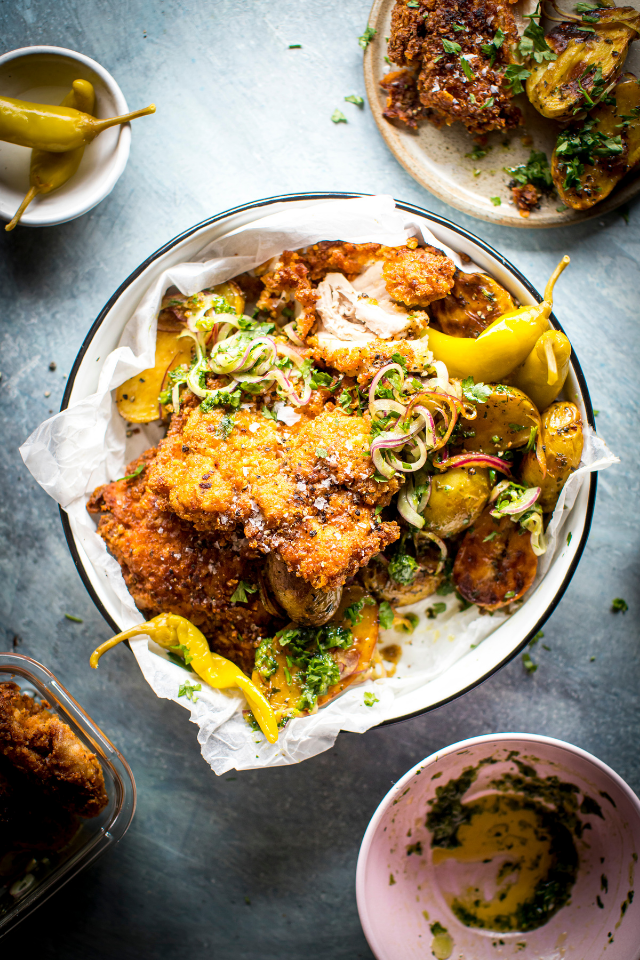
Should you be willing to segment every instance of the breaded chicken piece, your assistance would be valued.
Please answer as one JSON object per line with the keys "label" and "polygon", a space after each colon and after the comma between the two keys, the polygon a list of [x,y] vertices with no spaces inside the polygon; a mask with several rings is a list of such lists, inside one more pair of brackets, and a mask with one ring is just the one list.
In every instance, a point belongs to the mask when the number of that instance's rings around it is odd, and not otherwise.
{"label": "breaded chicken piece", "polygon": [[416,130],[420,121],[428,118],[429,110],[421,103],[415,75],[409,69],[402,69],[387,73],[380,81],[380,85],[387,94],[387,103],[383,113],[384,117],[391,120],[396,119],[400,120],[412,129]]}
{"label": "breaded chicken piece", "polygon": [[[511,50],[518,38],[516,25],[511,6],[515,0],[449,0],[445,3],[435,0],[397,0],[393,11],[388,52],[389,59],[399,66],[412,68],[416,76],[420,102],[429,111],[428,118],[438,126],[461,121],[474,136],[485,136],[488,132],[517,126],[521,121],[521,111],[512,104],[512,92],[504,76],[504,68],[513,61]],[[499,29],[504,35],[503,42],[496,46],[494,41]],[[466,71],[461,61],[463,56],[466,62]]]}
{"label": "breaded chicken piece", "polygon": [[[226,540],[212,534],[205,536],[184,520],[159,506],[159,497],[147,488],[148,468],[134,481],[119,480],[96,489],[87,506],[88,512],[99,515],[98,532],[121,567],[126,585],[141,613],[148,619],[163,612],[175,613],[188,619],[202,630],[214,651],[230,659],[249,672],[253,669],[255,645],[272,627],[272,619],[261,604],[258,593],[247,592],[247,602],[232,603],[230,599],[241,580],[253,587],[258,584],[261,562],[257,562],[258,555],[234,530],[228,531]],[[127,474],[131,474],[139,464],[153,464],[156,450],[150,450],[127,467]]]}
{"label": "breaded chicken piece", "polygon": [[0,858],[11,849],[34,850],[59,850],[70,842],[79,827],[78,818],[55,802],[31,779],[17,770],[5,758],[0,756]]}
{"label": "breaded chicken piece", "polygon": [[47,794],[68,811],[84,817],[95,817],[108,803],[102,769],[96,756],[87,749],[69,727],[56,715],[26,694],[22,694],[17,684],[3,681],[0,685],[0,751],[14,766],[40,783]]}
{"label": "breaded chicken piece", "polygon": [[455,269],[455,263],[443,253],[430,246],[411,248],[410,247],[385,248],[385,260],[382,272],[387,291],[394,300],[403,303],[409,307],[427,307],[434,301],[446,296],[453,287]]}
{"label": "breaded chicken piece", "polygon": [[360,385],[364,386],[372,379],[378,369],[391,362],[394,354],[399,354],[404,358],[408,371],[414,373],[423,373],[433,360],[427,338],[415,340],[389,340],[373,339],[348,343],[330,335],[321,333],[310,337],[307,342],[311,345],[314,360],[325,363],[330,367],[348,376],[357,378]]}
{"label": "breaded chicken piece", "polygon": [[312,410],[303,411],[299,422],[291,426],[263,417],[255,408],[236,411],[233,430],[227,435],[220,428],[223,411],[202,412],[200,407],[188,409],[173,419],[169,433],[159,444],[157,456],[149,472],[149,488],[158,496],[162,509],[170,510],[202,531],[231,531],[240,523],[250,543],[265,553],[276,549],[290,568],[318,589],[338,586],[400,534],[396,523],[380,523],[374,507],[387,504],[398,488],[397,480],[378,483],[373,477],[375,470],[369,454],[370,418],[352,417],[328,403],[315,418]]}
{"label": "breaded chicken piece", "polygon": [[308,269],[310,278],[315,282],[320,281],[326,277],[329,272],[341,272],[351,281],[361,272],[368,263],[382,256],[383,247],[377,243],[365,243],[357,244],[341,241],[322,241],[300,252],[300,256]]}
{"label": "breaded chicken piece", "polygon": [[282,316],[282,310],[295,300],[302,306],[302,314],[297,319],[297,328],[299,336],[304,339],[317,319],[315,306],[319,296],[310,281],[308,268],[298,253],[291,251],[283,251],[272,269],[260,276],[264,287],[257,304],[258,309],[268,312],[274,319]]}

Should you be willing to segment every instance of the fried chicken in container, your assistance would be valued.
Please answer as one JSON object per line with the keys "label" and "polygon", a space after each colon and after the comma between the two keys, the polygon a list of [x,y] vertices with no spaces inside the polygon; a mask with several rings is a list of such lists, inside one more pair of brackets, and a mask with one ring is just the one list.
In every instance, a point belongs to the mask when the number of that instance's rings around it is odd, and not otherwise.
{"label": "fried chicken in container", "polygon": [[[524,454],[545,472],[543,447],[534,441],[542,412],[517,388],[450,377],[446,365],[432,355],[430,336],[447,337],[468,351],[498,318],[518,312],[511,295],[487,273],[462,273],[445,253],[412,237],[400,247],[329,240],[298,251],[285,251],[249,274],[191,296],[168,292],[161,308],[163,343],[164,369],[149,377],[149,370],[119,387],[118,404],[134,394],[145,411],[153,406],[143,384],[160,384],[159,404],[167,429],[163,439],[127,467],[125,477],[97,489],[87,507],[98,520],[98,532],[120,565],[124,580],[153,637],[168,650],[189,651],[171,638],[191,625],[198,676],[225,667],[210,656],[221,655],[245,671],[237,680],[260,707],[259,725],[279,722],[317,710],[352,684],[384,671],[376,648],[379,626],[412,630],[419,617],[396,609],[425,601],[441,588],[489,610],[507,607],[529,589],[545,544],[539,486],[528,488],[517,481]],[[111,644],[145,632],[141,623],[96,650],[94,663]],[[471,533],[477,520],[489,531],[486,542]],[[185,339],[193,344],[190,362],[183,362]],[[443,27],[452,21],[446,11],[433,19]],[[407,34],[404,58],[418,48]],[[510,26],[495,4],[495,22]],[[412,21],[414,9],[401,5]]]}

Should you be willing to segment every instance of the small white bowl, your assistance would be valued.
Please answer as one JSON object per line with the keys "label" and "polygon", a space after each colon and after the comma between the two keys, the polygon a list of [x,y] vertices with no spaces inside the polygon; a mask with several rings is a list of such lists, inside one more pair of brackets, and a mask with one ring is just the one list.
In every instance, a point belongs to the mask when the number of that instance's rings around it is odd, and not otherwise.
{"label": "small white bowl", "polygon": [[[11,51],[0,56],[0,94],[32,102],[58,104],[69,91],[74,80],[83,79],[92,82],[96,95],[95,117],[107,118],[128,112],[127,102],[114,78],[98,63],[82,54],[63,48],[51,46],[32,46]],[[78,170],[65,185],[48,195],[36,197],[22,216],[20,224],[28,226],[48,226],[72,220],[91,210],[110,193],[125,168],[129,154],[131,135],[130,125],[126,124],[105,130],[87,147]],[[30,149],[0,141],[0,217],[8,221],[12,218],[29,188]]]}
{"label": "small white bowl", "polygon": [[[638,960],[640,956],[640,892],[632,896],[640,851],[640,801],[624,781],[600,760],[575,746],[551,738],[529,734],[505,733],[472,738],[448,747],[420,762],[397,782],[378,807],[366,831],[359,855],[356,879],[357,905],[365,936],[377,960],[421,960],[432,955],[432,924],[440,923],[454,940],[450,960],[499,960],[516,956],[520,960],[601,960]],[[526,933],[506,933],[466,927],[452,913],[439,886],[440,877],[432,862],[429,832],[425,824],[429,800],[435,797],[437,787],[446,784],[487,756],[499,761],[483,767],[464,797],[464,802],[494,791],[489,782],[509,771],[517,773],[509,752],[519,750],[520,758],[533,766],[540,777],[556,776],[573,784],[600,804],[602,815],[580,813],[580,819],[590,827],[575,842],[579,857],[578,875],[569,900],[545,925]],[[408,856],[407,845],[419,843],[423,851]]]}

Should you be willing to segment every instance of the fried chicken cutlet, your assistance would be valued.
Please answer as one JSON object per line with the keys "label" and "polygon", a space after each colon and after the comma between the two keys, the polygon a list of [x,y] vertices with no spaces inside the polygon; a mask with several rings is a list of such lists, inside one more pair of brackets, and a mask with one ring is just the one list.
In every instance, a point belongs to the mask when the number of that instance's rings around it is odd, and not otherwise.
{"label": "fried chicken cutlet", "polygon": [[101,766],[96,756],[85,747],[68,725],[43,705],[21,691],[15,682],[1,682],[0,687],[0,753],[19,770],[41,785],[47,794],[66,810],[79,816],[94,817],[106,806],[108,800]]}
{"label": "fried chicken cutlet", "polygon": [[337,587],[399,536],[398,524],[381,522],[374,508],[387,505],[398,488],[398,481],[376,482],[370,453],[370,421],[367,413],[362,417],[350,416],[330,402],[319,409],[316,391],[311,403],[300,409],[300,421],[290,426],[264,416],[255,406],[245,405],[234,414],[231,432],[221,428],[225,414],[218,408],[206,413],[199,407],[188,406],[173,418],[168,434],[158,445],[158,453],[149,470],[149,489],[157,495],[160,508],[174,513],[200,531],[230,533],[240,524],[250,544],[266,554],[275,549],[293,572],[320,589]]}
{"label": "fried chicken cutlet", "polygon": [[521,121],[521,111],[511,102],[513,94],[504,73],[505,67],[514,62],[510,51],[518,38],[516,23],[511,7],[515,0],[449,0],[445,3],[433,0],[397,0],[392,15],[388,52],[389,60],[406,70],[383,79],[382,84],[388,95],[386,117],[402,119],[415,129],[422,107],[425,116],[437,126],[461,121],[473,136],[485,136],[488,132],[517,126]]}
{"label": "fried chicken cutlet", "polygon": [[162,612],[174,613],[186,617],[201,629],[215,651],[229,658],[250,673],[253,668],[256,643],[272,622],[256,594],[246,593],[246,602],[231,602],[231,597],[242,580],[253,588],[259,580],[258,552],[250,549],[246,540],[230,530],[227,540],[212,532],[207,535],[197,531],[192,525],[160,506],[160,498],[147,487],[147,475],[157,453],[153,448],[127,467],[127,475],[132,474],[137,466],[145,464],[145,470],[134,480],[119,480],[98,488],[86,505],[89,512],[98,516],[98,532],[119,564],[127,587],[141,613],[148,619]]}

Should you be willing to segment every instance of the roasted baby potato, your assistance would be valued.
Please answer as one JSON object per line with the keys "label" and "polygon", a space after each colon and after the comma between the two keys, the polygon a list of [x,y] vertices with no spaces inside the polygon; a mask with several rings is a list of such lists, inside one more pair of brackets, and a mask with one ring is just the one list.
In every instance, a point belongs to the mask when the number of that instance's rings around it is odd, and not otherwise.
{"label": "roasted baby potato", "polygon": [[417,535],[417,550],[407,554],[402,547],[389,561],[382,557],[375,558],[362,571],[361,576],[366,589],[397,607],[406,606],[432,595],[443,580],[443,573],[437,572],[440,565],[440,553],[433,543]]}
{"label": "roasted baby potato", "polygon": [[488,469],[473,467],[456,467],[433,477],[430,496],[426,507],[422,514],[426,522],[424,529],[442,537],[451,537],[461,532],[473,523],[483,510],[491,491]]}
{"label": "roasted baby potato", "polygon": [[[316,701],[319,708],[337,696],[351,684],[365,679],[375,652],[378,636],[378,606],[358,584],[345,589],[340,606],[331,623],[350,629],[355,642],[346,649],[338,647],[329,650],[325,653],[334,661],[339,680],[328,688]],[[256,666],[252,674],[252,680],[265,695],[273,709],[278,721],[310,712],[303,702],[304,686],[304,673],[288,654],[292,652],[275,639],[259,646],[256,658]],[[353,618],[345,618],[345,612],[350,605],[365,600],[357,615],[357,622],[353,623]],[[295,630],[296,624],[290,624]]]}
{"label": "roasted baby potato", "polygon": [[320,625],[328,622],[338,609],[342,594],[342,587],[328,590],[317,590],[306,580],[290,571],[282,559],[273,551],[267,558],[266,567],[266,579],[271,592],[279,605],[293,621],[302,625]]}
{"label": "roasted baby potato", "polygon": [[190,362],[193,340],[189,337],[179,338],[179,332],[157,329],[155,363],[153,368],[149,368],[129,379],[118,388],[116,394],[116,401],[119,412],[124,419],[132,423],[148,423],[158,419],[162,416],[158,398],[160,393],[166,386],[169,372],[181,364]]}
{"label": "roasted baby potato", "polygon": [[493,610],[519,599],[529,588],[533,582],[537,568],[537,558],[531,546],[531,538],[529,533],[508,517],[496,519],[491,516],[491,506],[488,506],[473,527],[465,535],[454,562],[452,574],[454,584],[462,597],[469,602]]}
{"label": "roasted baby potato", "polygon": [[432,303],[430,307],[431,315],[445,334],[461,337],[476,337],[499,316],[515,307],[515,303],[507,290],[491,277],[482,273],[468,273],[456,271],[453,288],[450,293],[443,298]]}
{"label": "roasted baby potato", "polygon": [[554,27],[546,37],[547,44],[557,55],[557,59],[533,65],[530,75],[526,82],[526,90],[529,100],[543,116],[557,120],[571,120],[578,111],[591,108],[605,96],[622,69],[630,42],[637,38],[640,30],[640,12],[632,7],[605,7],[592,12],[589,23],[567,22]]}
{"label": "roasted baby potato", "polygon": [[640,161],[640,84],[633,74],[626,73],[615,86],[607,100],[596,107],[583,125],[566,129],[559,134],[551,165],[552,177],[559,195],[566,205],[577,210],[588,209],[605,198],[628,171]]}
{"label": "roasted baby potato", "polygon": [[565,401],[555,402],[543,412],[541,420],[541,437],[547,468],[546,476],[542,477],[542,470],[534,452],[527,453],[522,464],[522,483],[528,487],[537,486],[541,487],[541,493],[538,501],[544,512],[552,512],[556,503],[560,492],[572,471],[578,467],[581,458],[583,445],[583,433],[581,417],[578,408],[572,403]]}
{"label": "roasted baby potato", "polygon": [[[532,428],[538,424],[539,414],[533,402],[520,389],[502,384],[490,385],[492,391],[484,404],[477,403],[477,417],[473,420],[461,419],[465,433],[464,448],[469,451],[493,454],[524,446],[529,442]],[[468,436],[473,430],[473,436]]]}

